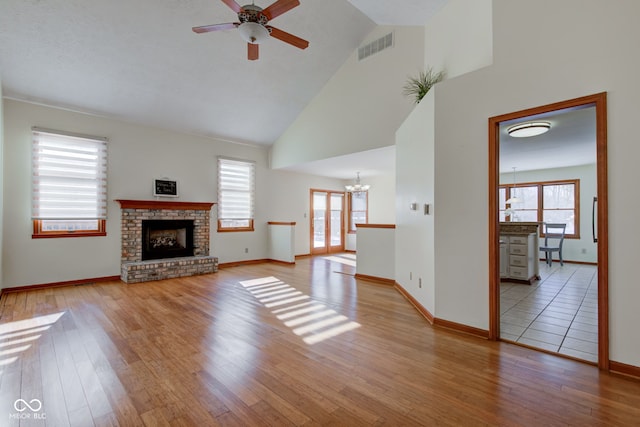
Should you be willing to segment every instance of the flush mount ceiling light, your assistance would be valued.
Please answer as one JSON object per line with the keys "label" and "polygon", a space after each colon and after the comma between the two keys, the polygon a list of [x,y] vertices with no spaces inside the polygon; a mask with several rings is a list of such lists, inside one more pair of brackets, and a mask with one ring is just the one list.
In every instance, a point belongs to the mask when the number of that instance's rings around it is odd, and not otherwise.
{"label": "flush mount ceiling light", "polygon": [[354,185],[346,185],[345,188],[347,192],[363,192],[368,191],[369,187],[371,186],[366,184],[362,184],[361,185],[359,172],[357,172],[357,176],[356,181]]}
{"label": "flush mount ceiling light", "polygon": [[508,134],[513,137],[530,137],[540,135],[547,132],[551,127],[550,123],[546,122],[529,122],[525,123],[522,123],[512,126],[507,129]]}

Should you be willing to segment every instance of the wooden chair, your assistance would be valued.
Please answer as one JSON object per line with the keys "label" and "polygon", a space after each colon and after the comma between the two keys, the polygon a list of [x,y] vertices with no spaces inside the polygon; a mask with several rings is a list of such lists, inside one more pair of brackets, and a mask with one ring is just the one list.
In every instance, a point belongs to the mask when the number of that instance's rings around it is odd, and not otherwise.
{"label": "wooden chair", "polygon": [[566,227],[566,224],[554,223],[545,223],[545,232],[544,245],[539,247],[539,250],[545,253],[545,258],[547,265],[551,266],[553,261],[553,252],[558,252],[560,265],[563,266],[563,261],[562,250]]}

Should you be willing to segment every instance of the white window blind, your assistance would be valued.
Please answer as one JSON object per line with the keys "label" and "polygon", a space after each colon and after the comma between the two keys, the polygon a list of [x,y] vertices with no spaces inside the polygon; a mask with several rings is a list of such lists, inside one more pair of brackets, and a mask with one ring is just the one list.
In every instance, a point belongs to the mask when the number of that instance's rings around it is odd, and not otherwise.
{"label": "white window blind", "polygon": [[34,128],[32,150],[32,218],[36,220],[61,220],[106,219],[107,211],[107,139],[68,134]]}
{"label": "white window blind", "polygon": [[254,196],[255,164],[251,162],[218,157],[218,220],[252,220],[254,216]]}

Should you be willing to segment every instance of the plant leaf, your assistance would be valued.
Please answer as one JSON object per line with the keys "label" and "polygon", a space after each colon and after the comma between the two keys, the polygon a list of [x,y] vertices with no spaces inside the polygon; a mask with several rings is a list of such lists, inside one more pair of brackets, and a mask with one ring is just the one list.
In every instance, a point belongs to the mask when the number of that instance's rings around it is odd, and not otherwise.
{"label": "plant leaf", "polygon": [[445,71],[434,72],[432,68],[428,68],[427,70],[419,72],[418,77],[409,77],[403,88],[403,94],[407,96],[414,96],[416,105],[423,98],[433,85],[443,80],[445,76]]}

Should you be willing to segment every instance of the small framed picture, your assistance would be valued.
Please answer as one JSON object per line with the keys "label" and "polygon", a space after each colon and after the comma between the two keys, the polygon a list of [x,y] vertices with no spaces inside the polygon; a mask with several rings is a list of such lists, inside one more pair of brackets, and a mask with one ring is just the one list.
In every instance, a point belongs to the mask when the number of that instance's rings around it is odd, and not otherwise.
{"label": "small framed picture", "polygon": [[164,178],[160,179],[155,179],[153,189],[153,195],[159,197],[178,197],[177,181]]}

